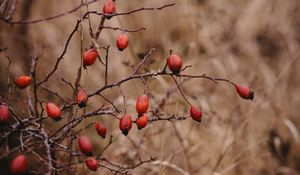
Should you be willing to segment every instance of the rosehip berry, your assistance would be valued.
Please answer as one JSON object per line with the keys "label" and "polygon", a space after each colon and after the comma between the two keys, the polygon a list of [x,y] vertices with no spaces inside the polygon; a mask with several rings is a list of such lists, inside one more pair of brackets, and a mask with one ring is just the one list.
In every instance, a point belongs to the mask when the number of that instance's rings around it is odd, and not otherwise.
{"label": "rosehip berry", "polygon": [[83,89],[79,89],[76,96],[76,102],[77,104],[80,108],[85,107],[88,100],[88,97],[86,91]]}
{"label": "rosehip berry", "polygon": [[26,156],[21,154],[22,155],[19,155],[13,159],[10,165],[10,169],[13,174],[22,174],[26,171],[27,167],[27,160]]}
{"label": "rosehip berry", "polygon": [[141,115],[147,112],[147,111],[149,107],[149,100],[148,96],[144,94],[144,95],[139,96],[136,102],[136,110],[139,115]]}
{"label": "rosehip berry", "polygon": [[10,117],[9,113],[9,109],[7,105],[3,103],[1,104],[0,105],[0,121],[3,122],[8,122]]}
{"label": "rosehip berry", "polygon": [[115,14],[116,10],[116,6],[113,0],[106,0],[106,1],[103,7],[103,13],[104,13],[106,18],[109,19],[112,17],[111,15]]}
{"label": "rosehip berry", "polygon": [[90,141],[87,137],[83,136],[80,136],[78,139],[78,144],[81,152],[86,155],[92,155],[93,147],[92,143]]}
{"label": "rosehip berry", "polygon": [[96,122],[95,124],[95,128],[98,134],[99,135],[104,139],[106,136],[107,129],[106,128],[102,123]]}
{"label": "rosehip berry", "polygon": [[98,167],[98,162],[95,158],[91,157],[88,157],[85,161],[86,166],[91,170],[94,171],[96,171]]}
{"label": "rosehip berry", "polygon": [[84,52],[83,57],[83,65],[85,66],[89,66],[93,64],[94,64],[94,63],[96,60],[98,56],[98,54],[97,49],[96,51],[93,47],[92,49],[90,49]]}
{"label": "rosehip berry", "polygon": [[123,34],[120,35],[117,40],[116,44],[119,50],[122,51],[126,48],[127,48],[128,44],[128,36],[127,35],[123,33]]}
{"label": "rosehip berry", "polygon": [[21,89],[23,89],[27,87],[31,84],[32,80],[33,79],[29,76],[23,75],[19,77],[18,77],[15,82],[16,86]]}
{"label": "rosehip berry", "polygon": [[172,54],[168,57],[167,62],[167,64],[169,68],[172,72],[176,74],[179,73],[180,70],[182,66],[182,62],[181,58],[177,55],[176,54]]}
{"label": "rosehip berry", "polygon": [[192,119],[196,121],[201,122],[202,116],[202,111],[199,109],[193,106],[191,106],[190,109],[190,115],[192,118]]}
{"label": "rosehip berry", "polygon": [[250,86],[235,85],[236,91],[238,92],[239,96],[243,98],[243,99],[247,99],[252,100],[254,99],[254,92],[251,88]]}
{"label": "rosehip berry", "polygon": [[125,136],[127,135],[132,126],[132,124],[131,115],[126,114],[122,116],[120,120],[119,127],[122,132]]}
{"label": "rosehip berry", "polygon": [[137,127],[139,130],[147,126],[148,122],[148,116],[145,114],[143,114],[143,115],[139,117],[136,121]]}
{"label": "rosehip berry", "polygon": [[49,117],[55,120],[57,120],[61,119],[61,111],[59,107],[53,103],[47,103],[46,107],[46,111]]}

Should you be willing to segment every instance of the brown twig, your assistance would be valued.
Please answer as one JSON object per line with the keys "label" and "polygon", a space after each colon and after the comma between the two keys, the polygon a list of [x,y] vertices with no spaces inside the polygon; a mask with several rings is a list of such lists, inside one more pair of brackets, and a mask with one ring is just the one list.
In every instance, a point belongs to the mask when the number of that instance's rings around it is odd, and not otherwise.
{"label": "brown twig", "polygon": [[109,84],[108,83],[108,61],[109,51],[110,45],[109,45],[104,49],[106,50],[105,63],[105,85]]}
{"label": "brown twig", "polygon": [[118,109],[114,103],[107,98],[100,94],[97,95],[101,97],[102,97],[102,98],[111,104],[116,111],[118,113],[122,112],[122,111]]}
{"label": "brown twig", "polygon": [[38,57],[36,57],[34,58],[33,56],[32,60],[31,75],[33,79],[33,85],[34,101],[34,108],[36,117],[40,116],[39,115],[38,108],[38,101],[39,101],[37,89],[37,82],[36,71],[36,67],[38,59]]}
{"label": "brown twig", "polygon": [[77,30],[81,22],[81,20],[78,20],[75,26],[75,27],[69,36],[64,47],[63,51],[59,57],[58,57],[56,62],[54,66],[51,71],[47,74],[45,79],[37,83],[37,86],[39,86],[44,83],[48,81],[48,80],[55,72],[58,68],[58,66],[60,62],[63,58],[67,51],[68,46],[73,36]]}
{"label": "brown twig", "polygon": [[124,113],[125,115],[127,111],[126,110],[126,99],[125,94],[124,94],[120,85],[119,83],[118,87],[123,99],[123,101]]}
{"label": "brown twig", "polygon": [[[120,16],[127,15],[142,11],[149,11],[162,10],[162,9],[176,5],[176,3],[171,3],[158,7],[143,7],[133,10],[126,12],[122,12],[109,15],[97,12],[98,11],[91,11],[90,13],[105,17],[103,16],[107,16],[111,18],[115,16]],[[102,23],[101,27],[103,25]]]}
{"label": "brown twig", "polygon": [[0,48],[0,53],[5,51],[6,50],[8,49],[6,48]]}
{"label": "brown twig", "polygon": [[102,26],[102,30],[103,29],[118,30],[123,32],[134,33],[132,32],[137,32],[142,31],[147,29],[143,27],[142,28],[132,29],[125,29],[118,27],[104,26]]}
{"label": "brown twig", "polygon": [[188,101],[180,87],[177,81],[174,77],[175,76],[171,76],[175,83],[182,96],[189,105],[192,106],[192,104]]}
{"label": "brown twig", "polygon": [[95,2],[98,0],[91,0],[91,1],[84,3],[82,3],[74,8],[66,12],[61,13],[59,14],[44,18],[32,20],[25,20],[15,21],[11,21],[8,19],[1,19],[5,22],[11,24],[33,24],[37,23],[44,22],[59,18],[67,15],[77,11],[78,10],[82,7]]}
{"label": "brown twig", "polygon": [[134,76],[142,65],[143,65],[147,58],[149,58],[153,51],[154,53],[155,49],[156,48],[152,48],[148,53],[149,54],[145,55],[141,62],[140,62],[136,68],[133,73]]}

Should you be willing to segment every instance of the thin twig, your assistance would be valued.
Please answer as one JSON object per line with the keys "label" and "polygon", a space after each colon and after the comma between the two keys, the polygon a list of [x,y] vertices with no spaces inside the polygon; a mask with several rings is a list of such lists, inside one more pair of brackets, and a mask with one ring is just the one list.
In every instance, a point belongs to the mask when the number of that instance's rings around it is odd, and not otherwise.
{"label": "thin twig", "polygon": [[118,27],[104,26],[102,26],[102,30],[103,29],[118,30],[123,32],[134,33],[132,32],[137,32],[142,31],[147,29],[143,27],[142,28],[132,29],[125,29]]}
{"label": "thin twig", "polygon": [[120,85],[119,83],[118,87],[122,96],[123,100],[124,113],[126,114],[126,99],[125,95],[122,90]]}
{"label": "thin twig", "polygon": [[175,76],[171,76],[175,83],[182,96],[189,105],[192,106],[192,104],[188,101],[180,87],[177,81],[174,77]]}
{"label": "thin twig", "polygon": [[[96,11],[92,11],[89,13],[95,14],[101,16],[105,19],[104,15],[105,16],[107,16],[111,18],[115,16],[120,16],[127,15],[142,11],[149,11],[162,10],[162,9],[176,5],[176,3],[169,3],[171,4],[167,4],[159,7],[143,7],[133,10],[126,12],[122,12],[109,15],[102,13],[100,13]],[[102,24],[100,28],[104,25]]]}
{"label": "thin twig", "polygon": [[78,20],[75,26],[75,27],[69,36],[65,45],[63,51],[59,57],[58,57],[56,62],[54,66],[50,72],[50,73],[47,74],[45,79],[37,83],[37,86],[39,86],[44,83],[48,81],[48,80],[55,72],[58,68],[58,66],[60,62],[63,58],[67,51],[68,46],[73,36],[77,30],[81,22],[81,20]]}
{"label": "thin twig", "polygon": [[149,58],[153,51],[155,51],[155,48],[153,48],[147,53],[149,54],[145,55],[141,62],[140,62],[136,68],[133,73],[134,76],[142,65],[143,65],[147,58]]}
{"label": "thin twig", "polygon": [[11,21],[7,19],[3,19],[4,22],[11,24],[32,24],[48,21],[59,18],[60,17],[62,17],[72,13],[75,12],[82,7],[95,2],[98,0],[91,0],[91,1],[84,3],[82,3],[74,8],[66,12],[61,13],[56,15],[44,18],[32,20],[25,20],[15,21]]}
{"label": "thin twig", "polygon": [[106,59],[105,64],[105,85],[109,84],[108,83],[108,61],[109,51],[110,45],[108,45],[106,49],[105,47],[106,52],[105,61]]}

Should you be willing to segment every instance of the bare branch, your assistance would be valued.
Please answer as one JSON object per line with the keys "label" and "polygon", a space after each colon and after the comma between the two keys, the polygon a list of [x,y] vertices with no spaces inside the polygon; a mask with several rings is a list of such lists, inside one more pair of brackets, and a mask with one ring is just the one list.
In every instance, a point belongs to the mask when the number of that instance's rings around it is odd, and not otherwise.
{"label": "bare branch", "polygon": [[155,51],[155,48],[152,48],[148,53],[148,54],[144,56],[144,57],[137,67],[136,68],[133,73],[133,75],[135,75],[139,69],[144,63],[148,57],[150,57],[151,54],[153,54],[151,53]]}
{"label": "bare branch", "polygon": [[44,22],[59,18],[67,15],[77,11],[78,10],[82,7],[88,5],[97,1],[98,0],[92,0],[85,3],[82,3],[74,8],[66,12],[61,13],[56,15],[44,18],[32,20],[25,20],[15,21],[11,21],[8,19],[1,19],[5,22],[11,24],[33,24],[37,23]]}

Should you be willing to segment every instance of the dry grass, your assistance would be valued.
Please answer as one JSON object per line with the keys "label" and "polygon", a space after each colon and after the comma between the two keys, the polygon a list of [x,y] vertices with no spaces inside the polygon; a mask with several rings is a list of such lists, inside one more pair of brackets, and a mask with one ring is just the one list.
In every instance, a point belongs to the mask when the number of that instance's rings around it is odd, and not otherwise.
{"label": "dry grass", "polygon": [[[105,30],[100,36],[99,45],[111,44],[109,81],[113,82],[131,73],[132,69],[121,63],[126,62],[135,65],[140,61],[136,53],[146,53],[152,48],[157,48],[151,58],[152,65],[147,68],[154,70],[161,68],[161,63],[167,56],[170,48],[183,57],[184,65],[192,65],[188,72],[192,74],[206,74],[218,77],[224,77],[242,84],[252,83],[256,94],[254,101],[246,101],[239,98],[232,87],[221,83],[216,85],[206,80],[189,80],[182,87],[192,103],[201,106],[204,112],[204,121],[199,125],[191,120],[171,122],[155,122],[141,132],[134,128],[128,137],[121,136],[118,127],[118,121],[108,116],[95,119],[108,124],[109,134],[116,135],[117,140],[104,155],[113,160],[130,166],[140,153],[145,160],[150,155],[157,157],[157,161],[146,164],[132,171],[133,174],[212,174],[216,175],[265,174],[300,174],[299,108],[300,102],[300,64],[299,60],[300,24],[300,0],[283,1],[263,0],[175,0],[176,6],[161,11],[140,13],[128,16],[117,17],[106,24],[130,29],[145,26],[146,31],[130,34],[130,48],[121,53],[115,47],[115,39],[119,32]],[[38,65],[39,77],[43,76],[62,50],[64,43],[80,14],[79,12],[56,20],[25,26],[17,25],[12,27],[0,21],[0,46],[8,47],[8,55],[14,60],[12,72],[14,76],[29,72],[31,56],[42,50],[43,54]],[[76,35],[56,75],[46,86],[58,91],[63,97],[71,99],[72,94],[66,85],[59,80],[62,76],[74,82],[80,59],[80,37]],[[33,1],[28,18],[36,18],[58,13],[70,9],[80,2],[71,0]],[[82,83],[90,92],[103,84],[104,68],[98,64],[84,71]],[[175,85],[167,78],[158,78],[151,81],[149,89],[151,93],[151,109],[157,107],[156,100],[163,98],[167,91]],[[129,112],[135,114],[134,101],[143,91],[143,84],[139,81],[133,81],[122,87],[126,94]],[[168,106],[164,111],[169,114],[187,114],[188,106],[176,90],[168,101]],[[157,6],[171,1],[132,0],[130,1],[117,1],[118,10],[123,11],[143,6]],[[122,109],[122,103],[118,89],[107,91],[104,95],[114,100]],[[1,53],[1,90],[5,89],[5,57]],[[93,138],[93,142],[103,146],[107,141],[99,140],[95,133],[88,129],[84,132]],[[88,28],[84,26],[83,48],[89,47]],[[88,110],[94,108],[103,103],[100,98],[94,97]],[[89,6],[92,9],[101,9],[102,1]],[[101,169],[96,174],[108,174],[107,170]],[[94,17],[92,21],[95,27],[100,19]],[[21,0],[19,7],[27,3]],[[275,145],[276,151],[272,151],[271,145]]]}

